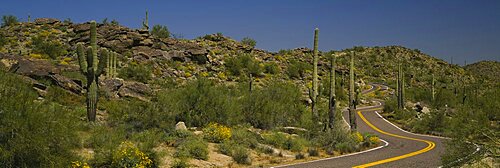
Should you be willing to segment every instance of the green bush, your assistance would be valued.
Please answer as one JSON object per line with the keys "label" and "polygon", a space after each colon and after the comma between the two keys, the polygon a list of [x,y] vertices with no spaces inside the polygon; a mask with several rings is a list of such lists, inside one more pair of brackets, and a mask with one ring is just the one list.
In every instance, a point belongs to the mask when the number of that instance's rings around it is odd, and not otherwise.
{"label": "green bush", "polygon": [[154,25],[152,31],[151,29],[151,34],[154,36],[161,38],[166,38],[170,37],[170,33],[167,27],[167,26],[158,25]]}
{"label": "green bush", "polygon": [[234,150],[232,154],[232,157],[237,163],[242,164],[246,164],[250,165],[251,164],[251,160],[250,159],[249,154],[246,148],[239,146],[237,146]]}
{"label": "green bush", "polygon": [[120,68],[119,71],[118,76],[126,80],[132,80],[144,83],[146,83],[150,80],[152,79],[152,67],[148,64],[142,64],[132,63],[128,65],[130,66]]}
{"label": "green bush", "polygon": [[245,147],[250,148],[256,148],[258,145],[258,138],[257,138],[259,135],[249,131],[246,127],[237,127],[232,129],[232,134],[231,141],[233,141]]}
{"label": "green bush", "polygon": [[333,129],[332,129],[320,134],[313,138],[313,142],[320,147],[321,147],[326,150],[330,150],[334,149],[341,152],[346,153],[354,151],[356,147],[357,143],[353,136],[351,136],[349,132],[343,129],[341,124],[336,125]]}
{"label": "green bush", "polygon": [[319,156],[319,152],[317,148],[309,148],[308,150],[309,156]]}
{"label": "green bush", "polygon": [[255,76],[260,76],[264,69],[261,66],[259,61],[258,61],[249,54],[241,54],[239,55],[234,57],[228,58],[224,61],[226,61],[225,66],[227,69],[232,75],[239,76],[242,74],[251,74]]}
{"label": "green bush", "polygon": [[253,39],[248,37],[244,37],[241,41],[241,43],[246,44],[244,45],[248,45],[252,47],[255,47],[256,43],[257,42]]}
{"label": "green bush", "polygon": [[113,151],[118,148],[121,142],[126,141],[126,133],[124,129],[119,127],[117,128],[108,128],[104,126],[92,126],[90,132],[89,138],[84,141],[84,147],[93,149],[95,153],[93,159],[88,162],[94,167],[99,167],[108,166],[112,164],[113,159]]}
{"label": "green bush", "polygon": [[75,111],[70,110],[54,103],[46,102],[35,102],[38,96],[31,86],[25,83],[19,77],[0,70],[0,164],[4,167],[66,167],[73,161],[78,159],[73,150],[78,148],[79,143],[79,139],[75,133],[80,129],[80,122]]}
{"label": "green bush", "polygon": [[66,50],[66,46],[61,43],[61,42],[53,40],[52,37],[48,36],[37,36],[32,39],[32,49],[34,53],[43,54],[41,55],[46,56],[52,59],[57,59],[61,56],[65,55],[69,52]]}
{"label": "green bush", "polygon": [[305,110],[305,106],[301,103],[302,95],[301,91],[293,84],[274,80],[269,82],[267,86],[262,88],[257,88],[252,91],[252,93],[245,92],[243,97],[240,99],[242,108],[243,118],[246,122],[257,128],[268,129],[278,126],[297,126],[301,117]]}
{"label": "green bush", "polygon": [[196,159],[207,160],[208,158],[208,144],[202,140],[198,138],[190,138],[182,142],[177,148],[177,152],[176,150],[175,156],[180,158],[191,157]]}
{"label": "green bush", "polygon": [[226,141],[219,145],[219,152],[221,152],[221,153],[232,157],[237,163],[242,164],[251,164],[251,163],[247,149],[240,144],[237,143],[233,141]]}
{"label": "green bush", "polygon": [[174,89],[170,90],[167,96],[171,96],[171,102],[165,102],[166,108],[176,114],[176,121],[184,121],[189,126],[203,127],[209,123],[212,122],[228,125],[231,123],[238,123],[237,119],[240,118],[235,110],[238,109],[238,105],[233,101],[234,97],[231,96],[230,91],[227,87],[215,85],[214,82],[204,78],[193,81],[190,81],[187,85]]}
{"label": "green bush", "polygon": [[305,157],[305,155],[301,153],[299,153],[295,155],[295,159],[298,160],[306,158]]}
{"label": "green bush", "polygon": [[2,22],[1,27],[11,26],[19,22],[17,17],[13,15],[6,15],[2,16]]}
{"label": "green bush", "polygon": [[269,63],[264,64],[264,68],[266,73],[273,74],[278,74],[280,72],[280,68],[279,68],[278,64],[277,64],[273,62],[269,62]]}
{"label": "green bush", "polygon": [[187,168],[191,166],[186,162],[186,159],[179,159],[178,161],[177,159],[171,167],[172,168]]}
{"label": "green bush", "polygon": [[5,45],[7,44],[8,40],[6,36],[1,32],[0,33],[0,48],[1,48]]}
{"label": "green bush", "polygon": [[304,77],[306,71],[308,70],[312,70],[312,66],[307,63],[295,60],[291,60],[289,64],[287,70],[287,74],[290,78],[294,78],[296,79]]}

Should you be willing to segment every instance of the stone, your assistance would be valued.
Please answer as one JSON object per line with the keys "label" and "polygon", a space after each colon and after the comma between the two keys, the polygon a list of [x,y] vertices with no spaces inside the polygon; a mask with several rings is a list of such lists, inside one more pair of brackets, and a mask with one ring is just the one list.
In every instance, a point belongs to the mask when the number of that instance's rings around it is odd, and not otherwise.
{"label": "stone", "polygon": [[119,97],[118,94],[119,89],[122,87],[124,82],[123,79],[115,78],[111,79],[108,79],[100,80],[100,88],[110,97],[114,98],[118,98]]}
{"label": "stone", "polygon": [[45,24],[51,24],[60,23],[60,21],[56,19],[52,18],[38,18],[36,19],[35,20],[35,24],[40,24],[38,25]]}
{"label": "stone", "polygon": [[203,131],[194,131],[194,133],[193,131],[194,135],[202,135],[203,133]]}
{"label": "stone", "polygon": [[178,122],[175,126],[175,130],[182,130],[187,131],[187,128],[184,122],[180,121],[182,122]]}
{"label": "stone", "polygon": [[73,25],[73,28],[75,33],[86,32],[90,30],[90,24],[88,23],[83,23],[81,24],[77,24]]}
{"label": "stone", "polygon": [[427,107],[423,107],[421,111],[422,113],[426,114],[430,113],[430,109]]}
{"label": "stone", "polygon": [[64,76],[57,74],[50,74],[49,77],[59,86],[63,88],[76,94],[82,94],[83,92],[83,87],[72,80]]}
{"label": "stone", "polygon": [[121,97],[129,97],[136,98],[143,101],[148,101],[150,100],[146,97],[148,96],[152,93],[152,89],[146,84],[138,82],[125,81],[123,84],[123,86],[119,88],[118,95]]}

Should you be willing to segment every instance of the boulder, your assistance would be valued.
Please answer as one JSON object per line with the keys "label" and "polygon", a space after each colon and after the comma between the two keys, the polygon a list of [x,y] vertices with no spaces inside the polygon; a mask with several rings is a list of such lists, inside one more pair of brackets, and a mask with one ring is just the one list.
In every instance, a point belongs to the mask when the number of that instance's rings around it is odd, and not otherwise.
{"label": "boulder", "polygon": [[73,25],[73,29],[75,33],[86,32],[90,30],[90,24],[88,23],[83,23],[81,24],[77,24]]}
{"label": "boulder", "polygon": [[194,131],[194,133],[193,131],[194,135],[202,135],[203,133],[203,131]]}
{"label": "boulder", "polygon": [[50,74],[49,77],[59,86],[63,88],[76,94],[82,94],[83,92],[83,87],[72,80],[64,76],[57,74]]}
{"label": "boulder", "polygon": [[100,88],[110,97],[114,98],[118,98],[118,92],[120,88],[121,87],[122,87],[124,82],[123,79],[115,78],[111,79],[108,79],[100,80]]}
{"label": "boulder", "polygon": [[430,109],[427,107],[423,107],[421,111],[422,113],[426,114],[430,113]]}
{"label": "boulder", "polygon": [[45,24],[51,24],[60,23],[60,21],[56,19],[52,18],[38,18],[36,19],[35,20],[35,24],[40,24],[38,25]]}
{"label": "boulder", "polygon": [[131,97],[136,98],[140,100],[147,101],[149,101],[146,97],[152,93],[152,89],[146,84],[138,82],[132,82],[126,81],[122,84],[124,85],[119,89],[118,94],[120,97]]}
{"label": "boulder", "polygon": [[187,131],[187,128],[184,122],[180,121],[182,122],[178,122],[175,126],[175,130],[182,130]]}

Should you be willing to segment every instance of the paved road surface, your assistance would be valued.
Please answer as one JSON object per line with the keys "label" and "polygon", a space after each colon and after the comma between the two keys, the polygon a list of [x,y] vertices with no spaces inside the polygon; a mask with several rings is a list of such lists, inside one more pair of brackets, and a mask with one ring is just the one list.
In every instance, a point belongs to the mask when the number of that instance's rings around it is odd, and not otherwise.
{"label": "paved road surface", "polygon": [[[384,102],[379,102],[377,106],[361,107],[357,109],[357,115],[358,131],[365,133],[370,133],[378,135],[381,139],[386,141],[388,144],[377,149],[352,155],[347,156],[330,158],[314,161],[290,165],[280,166],[281,167],[300,168],[305,167],[309,168],[322,167],[391,167],[404,168],[423,167],[427,168],[432,167],[438,167],[441,165],[440,156],[444,151],[444,143],[445,139],[437,137],[418,135],[407,132],[401,130],[382,118],[382,117],[375,112],[381,111]],[[364,91],[363,93],[368,93],[378,89],[387,89],[387,87],[382,85],[372,85],[374,88]],[[348,119],[348,112],[343,112],[344,118]]]}

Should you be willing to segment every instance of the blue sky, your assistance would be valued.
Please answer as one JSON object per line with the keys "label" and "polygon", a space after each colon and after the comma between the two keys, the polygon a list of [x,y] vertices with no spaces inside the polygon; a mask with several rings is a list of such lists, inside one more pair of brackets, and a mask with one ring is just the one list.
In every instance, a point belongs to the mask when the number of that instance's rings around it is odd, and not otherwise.
{"label": "blue sky", "polygon": [[247,36],[256,40],[258,48],[275,51],[300,47],[312,47],[313,33],[315,26],[320,29],[319,49],[323,51],[338,50],[355,46],[376,46],[399,45],[411,48],[416,48],[428,54],[448,61],[453,57],[454,63],[464,64],[465,59],[469,63],[481,60],[495,60],[500,61],[500,1],[494,0],[366,0],[337,1],[328,0],[219,0],[215,1],[201,0],[168,0],[161,1],[133,0],[87,0],[83,1],[65,0],[44,1],[40,0],[4,0],[0,6],[0,15],[12,14],[25,21],[29,13],[33,18],[44,17],[57,18],[63,20],[70,17],[73,22],[82,22],[92,20],[100,21],[105,18],[116,19],[123,25],[134,28],[140,28],[145,10],[149,10],[150,25],[160,24],[168,26],[171,32],[182,35],[189,39],[208,34],[219,32],[238,40]]}

